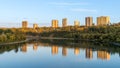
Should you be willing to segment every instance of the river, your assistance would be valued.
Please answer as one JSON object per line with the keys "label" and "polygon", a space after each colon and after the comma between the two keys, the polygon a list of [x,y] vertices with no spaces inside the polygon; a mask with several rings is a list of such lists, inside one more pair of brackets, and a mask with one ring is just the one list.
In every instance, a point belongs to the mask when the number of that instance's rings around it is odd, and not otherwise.
{"label": "river", "polygon": [[41,40],[37,41],[33,41],[26,43],[22,44],[8,45],[0,46],[0,68],[108,68],[106,67],[113,68],[119,68],[120,66],[120,47],[113,46],[108,44],[101,44],[88,42],[82,41],[77,41],[59,40]]}

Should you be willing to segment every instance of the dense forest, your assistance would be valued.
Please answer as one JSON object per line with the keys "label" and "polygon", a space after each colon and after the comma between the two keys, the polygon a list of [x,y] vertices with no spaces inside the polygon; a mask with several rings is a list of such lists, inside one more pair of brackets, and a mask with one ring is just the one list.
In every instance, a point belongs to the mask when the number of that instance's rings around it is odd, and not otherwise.
{"label": "dense forest", "polygon": [[26,39],[25,34],[21,33],[22,32],[17,29],[0,29],[0,43],[5,43],[10,42],[21,41]]}

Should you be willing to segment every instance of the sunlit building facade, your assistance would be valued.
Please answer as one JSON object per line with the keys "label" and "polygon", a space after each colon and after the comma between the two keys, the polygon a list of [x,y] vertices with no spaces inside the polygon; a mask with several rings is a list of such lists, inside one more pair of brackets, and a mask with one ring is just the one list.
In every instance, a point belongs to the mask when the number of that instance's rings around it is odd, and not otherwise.
{"label": "sunlit building facade", "polygon": [[62,19],[62,27],[67,27],[67,18],[63,18],[65,19]]}
{"label": "sunlit building facade", "polygon": [[102,17],[97,17],[97,26],[105,26],[110,24],[110,17],[108,16],[100,16]]}
{"label": "sunlit building facade", "polygon": [[74,21],[74,26],[80,26],[80,22],[77,20]]}
{"label": "sunlit building facade", "polygon": [[35,29],[39,27],[38,24],[33,24],[33,28]]}
{"label": "sunlit building facade", "polygon": [[52,20],[52,27],[54,28],[58,28],[58,25],[59,21],[57,20]]}
{"label": "sunlit building facade", "polygon": [[93,17],[86,17],[85,20],[86,24],[85,22],[86,27],[90,27],[93,26]]}
{"label": "sunlit building facade", "polygon": [[28,22],[26,21],[22,21],[22,28],[28,28]]}

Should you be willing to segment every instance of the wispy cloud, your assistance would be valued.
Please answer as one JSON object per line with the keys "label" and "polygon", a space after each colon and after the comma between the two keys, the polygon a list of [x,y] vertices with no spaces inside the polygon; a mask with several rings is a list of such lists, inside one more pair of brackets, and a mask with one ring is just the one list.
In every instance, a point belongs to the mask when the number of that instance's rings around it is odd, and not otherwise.
{"label": "wispy cloud", "polygon": [[[51,2],[48,4],[53,5],[58,7],[62,7],[62,8],[67,6],[67,10],[74,11],[74,12],[91,12],[91,13],[97,13],[97,10],[94,9],[77,8],[82,6],[89,6],[91,4],[86,2]],[[73,9],[72,7],[74,7]],[[75,7],[77,7],[76,9]],[[72,9],[71,9],[72,8]]]}
{"label": "wispy cloud", "polygon": [[84,2],[78,3],[73,3],[67,2],[63,2],[57,3],[59,2],[51,2],[50,4],[54,5],[67,6],[72,6],[83,5],[87,5],[89,4]]}
{"label": "wispy cloud", "polygon": [[78,8],[76,9],[70,9],[71,11],[80,12],[91,12],[96,13],[98,11],[94,9],[84,9]]}

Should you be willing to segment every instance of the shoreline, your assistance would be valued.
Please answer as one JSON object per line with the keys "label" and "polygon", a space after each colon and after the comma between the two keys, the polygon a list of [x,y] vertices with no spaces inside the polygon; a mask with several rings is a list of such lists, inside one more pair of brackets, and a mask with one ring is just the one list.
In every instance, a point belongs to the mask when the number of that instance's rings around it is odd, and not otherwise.
{"label": "shoreline", "polygon": [[[83,39],[79,39],[69,38],[64,38],[52,37],[41,37],[38,39],[51,40],[69,40],[82,41],[87,41],[95,43],[106,43],[111,44],[116,46],[120,46],[120,43],[112,42],[98,42],[94,40]],[[0,46],[5,45],[6,45],[19,44],[31,41],[31,40],[35,40],[35,38],[31,38],[33,39],[28,39],[21,41],[11,42],[5,43],[1,43]],[[37,38],[36,37],[36,39],[37,39]]]}
{"label": "shoreline", "polygon": [[1,42],[0,46],[5,45],[7,45],[18,44],[24,43],[29,41],[31,40],[25,40],[21,41],[18,41],[14,42],[2,43]]}

